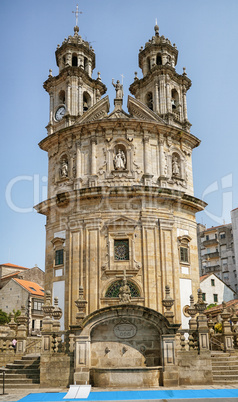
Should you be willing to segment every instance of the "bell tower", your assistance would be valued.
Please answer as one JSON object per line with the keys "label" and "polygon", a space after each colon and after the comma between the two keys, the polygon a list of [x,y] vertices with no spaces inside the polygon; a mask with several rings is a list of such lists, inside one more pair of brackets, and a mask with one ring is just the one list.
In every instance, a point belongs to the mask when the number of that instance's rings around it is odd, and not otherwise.
{"label": "bell tower", "polygon": [[62,46],[58,45],[55,53],[56,57],[56,62],[59,69],[59,74],[53,77],[51,69],[48,78],[44,83],[44,89],[50,94],[50,113],[49,122],[47,129],[49,134],[74,124],[77,118],[81,116],[98,102],[107,89],[105,85],[101,82],[100,72],[97,79],[92,79],[92,73],[95,67],[95,54],[93,49],[89,42],[83,40],[79,33],[79,28],[76,24],[74,28],[74,35],[64,39]]}
{"label": "bell tower", "polygon": [[191,85],[191,80],[188,78],[184,67],[182,75],[178,74],[175,69],[178,57],[178,51],[174,43],[173,46],[169,39],[159,35],[159,28],[157,22],[154,28],[155,34],[145,45],[140,48],[139,55],[139,66],[142,70],[143,78],[139,80],[136,72],[134,80],[129,89],[131,93],[139,100],[143,103],[150,109],[161,117],[164,121],[173,126],[189,131],[191,126],[187,118],[187,113],[186,94]]}

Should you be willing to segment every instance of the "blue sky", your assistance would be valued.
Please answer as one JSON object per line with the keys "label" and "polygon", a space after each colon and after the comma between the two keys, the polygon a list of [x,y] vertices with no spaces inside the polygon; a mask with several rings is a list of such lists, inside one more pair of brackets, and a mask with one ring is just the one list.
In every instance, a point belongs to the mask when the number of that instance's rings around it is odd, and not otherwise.
{"label": "blue sky", "polygon": [[[111,84],[111,78],[120,79],[124,74],[124,107],[126,111],[128,89],[134,78],[134,72],[138,70],[138,78],[142,77],[138,64],[138,50],[154,33],[155,18],[160,28],[160,34],[170,39],[172,43],[176,43],[179,53],[177,72],[181,74],[185,65],[188,76],[193,82],[187,97],[189,119],[192,124],[191,132],[202,140],[200,147],[194,150],[193,157],[194,185],[195,195],[208,203],[206,211],[197,215],[197,222],[206,223],[208,227],[230,222],[230,209],[238,207],[237,121],[238,107],[238,87],[236,73],[238,62],[237,42],[238,38],[238,0],[150,0],[146,1],[138,0],[81,0],[78,9],[84,13],[79,16],[80,35],[91,43],[96,52],[96,67],[92,78],[97,78],[97,71],[101,72],[102,81],[107,85],[112,110],[115,91]],[[1,174],[0,178],[1,210],[1,235],[0,263],[10,262],[28,267],[37,265],[44,270],[45,246],[45,217],[34,212],[32,206],[45,198],[47,181],[47,154],[38,148],[39,141],[45,137],[49,114],[49,99],[41,84],[48,78],[49,69],[53,69],[53,75],[58,75],[58,70],[55,61],[55,52],[57,44],[61,44],[65,37],[73,34],[75,19],[73,12],[76,8],[77,1],[69,0],[1,0],[0,5],[1,62],[0,66],[1,86],[0,106],[1,114]]]}

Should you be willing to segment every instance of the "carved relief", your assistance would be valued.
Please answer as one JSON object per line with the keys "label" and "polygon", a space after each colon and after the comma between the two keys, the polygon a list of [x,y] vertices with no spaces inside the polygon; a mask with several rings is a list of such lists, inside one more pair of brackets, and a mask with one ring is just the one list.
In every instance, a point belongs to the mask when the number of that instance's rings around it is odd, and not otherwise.
{"label": "carved relief", "polygon": [[137,327],[133,324],[126,320],[122,320],[121,322],[117,324],[114,328],[114,333],[116,337],[123,339],[131,338],[135,336],[137,332]]}

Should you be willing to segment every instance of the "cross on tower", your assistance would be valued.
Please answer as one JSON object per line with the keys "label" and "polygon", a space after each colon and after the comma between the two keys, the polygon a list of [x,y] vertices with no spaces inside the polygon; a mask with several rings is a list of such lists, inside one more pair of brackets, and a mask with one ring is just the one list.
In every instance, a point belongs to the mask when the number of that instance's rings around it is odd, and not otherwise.
{"label": "cross on tower", "polygon": [[78,15],[83,13],[80,11],[78,11],[78,3],[76,6],[76,11],[72,11],[73,14],[74,12],[76,19],[76,26],[78,26]]}

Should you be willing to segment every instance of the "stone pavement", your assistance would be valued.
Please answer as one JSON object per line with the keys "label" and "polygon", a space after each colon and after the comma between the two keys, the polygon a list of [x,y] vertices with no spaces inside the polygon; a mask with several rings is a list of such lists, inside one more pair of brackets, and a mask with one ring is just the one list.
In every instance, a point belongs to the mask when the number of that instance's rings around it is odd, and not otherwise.
{"label": "stone pavement", "polygon": [[[201,397],[194,398],[174,399],[174,397],[168,397],[168,399],[156,399],[156,402],[168,402],[166,401],[181,402],[183,401],[188,402],[212,402],[216,401],[221,402],[238,402],[238,390],[237,392],[237,397],[222,397],[222,390],[237,390],[238,388],[238,384],[231,386],[219,386],[221,387],[213,386],[194,386],[184,387],[168,388],[162,387],[150,389],[151,392],[157,390],[161,391],[194,390],[221,390],[221,397],[216,398],[212,397],[212,398]],[[45,393],[49,393],[49,400],[54,401],[50,398],[50,394],[55,393],[66,393],[68,390],[65,388],[40,388],[38,389],[13,389],[11,390],[7,389],[5,395],[1,394],[2,390],[0,390],[0,402],[13,402],[18,401],[30,394],[41,394]],[[103,392],[110,391],[107,389],[93,388],[91,396],[93,392]],[[130,391],[127,389],[113,389],[113,391]],[[143,400],[145,402],[151,402],[151,398],[150,400]],[[45,396],[42,400],[46,401]],[[35,397],[32,395],[32,400]],[[136,399],[132,402],[137,402]],[[28,402],[30,400],[28,396]]]}

